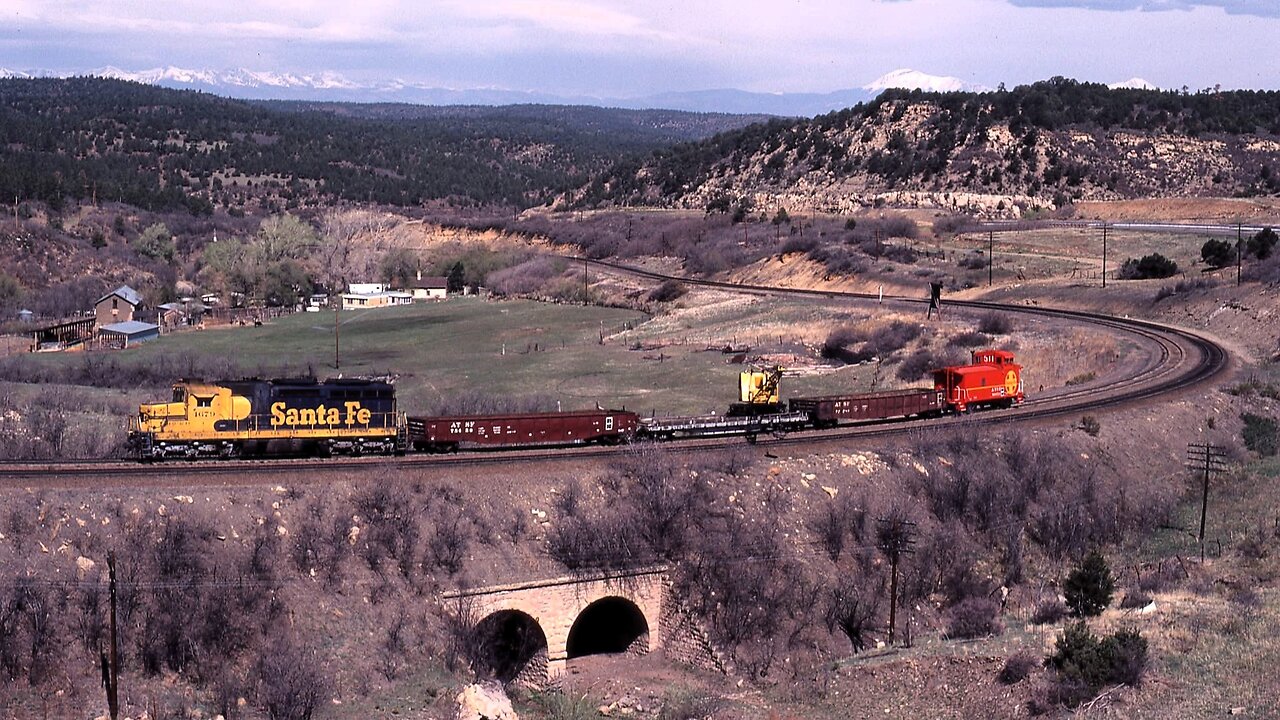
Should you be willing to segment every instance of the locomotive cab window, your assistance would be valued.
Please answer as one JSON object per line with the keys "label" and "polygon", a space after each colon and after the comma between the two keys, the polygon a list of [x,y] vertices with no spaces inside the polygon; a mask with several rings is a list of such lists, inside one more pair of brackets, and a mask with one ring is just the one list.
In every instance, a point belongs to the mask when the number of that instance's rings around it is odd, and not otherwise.
{"label": "locomotive cab window", "polygon": [[202,397],[198,396],[194,399],[196,400],[195,405],[196,408],[211,408],[213,404],[214,396]]}
{"label": "locomotive cab window", "polygon": [[186,394],[184,389],[180,387],[173,388],[173,393],[172,402],[177,403],[181,403],[185,402]]}

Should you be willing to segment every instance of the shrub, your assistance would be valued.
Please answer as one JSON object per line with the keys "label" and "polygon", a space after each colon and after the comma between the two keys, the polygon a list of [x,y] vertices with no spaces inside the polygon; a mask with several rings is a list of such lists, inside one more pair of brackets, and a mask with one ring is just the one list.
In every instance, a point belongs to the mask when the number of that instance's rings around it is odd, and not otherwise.
{"label": "shrub", "polygon": [[968,231],[974,224],[974,219],[966,215],[960,215],[958,214],[936,218],[933,222],[933,230],[935,235],[956,234]]}
{"label": "shrub", "polygon": [[1272,253],[1277,243],[1280,242],[1280,236],[1272,228],[1268,227],[1255,234],[1246,241],[1246,249],[1249,254],[1261,260],[1267,259]]}
{"label": "shrub", "polygon": [[1158,253],[1154,253],[1137,260],[1131,258],[1126,260],[1122,265],[1119,272],[1119,278],[1129,280],[1154,279],[1171,277],[1178,272],[1178,266],[1173,260],[1169,259]]}
{"label": "shrub", "polygon": [[1192,291],[1212,288],[1218,285],[1217,281],[1210,277],[1200,277],[1198,278],[1179,280],[1172,285],[1167,285],[1160,288],[1155,295],[1154,300],[1156,302],[1177,294],[1192,292]]}
{"label": "shrub", "polygon": [[887,237],[897,237],[911,239],[918,237],[918,227],[915,221],[904,215],[888,215],[878,220],[879,230]]}
{"label": "shrub", "polygon": [[1263,457],[1269,457],[1275,455],[1277,450],[1277,422],[1272,418],[1244,412],[1241,416],[1244,426],[1242,431],[1243,441],[1247,449],[1256,452]]}
{"label": "shrub", "polygon": [[257,666],[257,674],[260,679],[258,698],[272,720],[309,720],[317,708],[321,706],[329,684],[321,672],[319,660],[314,651],[298,646],[286,637],[278,636],[269,648],[264,648]]}
{"label": "shrub", "polygon": [[724,699],[698,691],[679,689],[667,691],[663,698],[661,708],[657,716],[658,720],[687,720],[691,718],[704,718],[714,716],[725,704]]}
{"label": "shrub", "polygon": [[667,280],[649,293],[648,300],[655,302],[669,302],[681,297],[687,293],[687,289],[684,284],[676,280]]}
{"label": "shrub", "polygon": [[867,579],[860,583],[854,581],[850,578],[833,588],[829,599],[824,618],[829,632],[838,628],[850,642],[855,654],[864,651],[868,644],[870,633],[874,631],[881,619],[881,603],[884,596],[884,586],[883,577],[874,583]]}
{"label": "shrub", "polygon": [[783,243],[779,251],[782,255],[793,253],[808,253],[818,247],[818,240],[812,237],[798,236],[791,237]]}
{"label": "shrub", "polygon": [[1137,631],[1121,630],[1106,638],[1099,638],[1090,633],[1084,622],[1080,621],[1066,627],[1063,636],[1057,640],[1055,653],[1046,659],[1046,665],[1054,670],[1057,676],[1052,701],[1072,708],[1095,696],[1102,687],[1117,684],[1136,686],[1140,684],[1148,661],[1147,641]]}
{"label": "shrub", "polygon": [[1027,651],[1019,651],[1007,659],[1005,664],[997,677],[998,681],[1006,685],[1013,685],[1027,678],[1039,663],[1038,659]]}
{"label": "shrub", "polygon": [[1207,264],[1214,268],[1222,268],[1232,263],[1235,258],[1235,250],[1229,243],[1216,239],[1210,239],[1201,246],[1201,259]]}
{"label": "shrub", "polygon": [[1131,588],[1125,592],[1120,604],[1121,609],[1133,609],[1145,607],[1151,603],[1152,599],[1150,595],[1137,588]]}
{"label": "shrub", "polygon": [[1081,418],[1079,428],[1089,435],[1095,437],[1099,434],[1101,427],[1100,423],[1095,416],[1090,415],[1086,415]]}
{"label": "shrub", "polygon": [[978,326],[978,331],[990,335],[1005,335],[1010,333],[1013,329],[1013,323],[1008,315],[1000,312],[993,311],[983,316],[980,320]]}
{"label": "shrub", "polygon": [[979,250],[959,256],[958,263],[962,268],[969,270],[980,270],[988,268],[988,258]]}
{"label": "shrub", "polygon": [[171,261],[175,253],[175,246],[172,234],[163,223],[155,223],[145,229],[141,235],[133,242],[134,249],[139,254],[149,258]]}
{"label": "shrub", "polygon": [[1070,378],[1066,381],[1065,385],[1069,387],[1084,384],[1092,381],[1096,379],[1096,373],[1092,371],[1078,374]]}
{"label": "shrub", "polygon": [[1110,603],[1114,589],[1114,579],[1104,557],[1096,549],[1087,554],[1080,565],[1069,574],[1064,584],[1064,596],[1073,616],[1086,617],[1100,614]]}
{"label": "shrub", "polygon": [[980,332],[972,332],[967,332],[951,337],[948,341],[948,345],[954,347],[975,348],[984,346],[990,343],[990,338],[986,335]]}
{"label": "shrub", "polygon": [[866,339],[866,349],[870,351],[877,356],[884,357],[901,349],[920,336],[922,329],[918,324],[901,321],[894,321],[888,325],[878,328]]}
{"label": "shrub", "polygon": [[820,354],[823,358],[835,360],[848,364],[855,364],[867,361],[874,357],[874,353],[865,348],[854,350],[849,346],[863,342],[866,338],[860,329],[850,326],[842,326],[831,331],[820,349]]}
{"label": "shrub", "polygon": [[565,262],[557,258],[535,257],[513,266],[489,272],[485,277],[485,284],[496,293],[503,295],[536,294],[540,292],[555,278],[559,277],[565,268]]}
{"label": "shrub", "polygon": [[1067,616],[1068,610],[1064,602],[1056,596],[1052,596],[1040,600],[1034,608],[1030,618],[1031,622],[1038,625],[1057,623]]}
{"label": "shrub", "polygon": [[921,350],[904,359],[896,374],[899,379],[906,381],[916,381],[926,374],[938,368],[964,363],[967,359],[963,353],[951,347],[950,351],[938,354],[928,350]]}
{"label": "shrub", "polygon": [[1000,606],[994,599],[982,597],[969,597],[949,610],[948,636],[952,638],[964,639],[997,635],[1003,631],[1003,626],[998,617]]}

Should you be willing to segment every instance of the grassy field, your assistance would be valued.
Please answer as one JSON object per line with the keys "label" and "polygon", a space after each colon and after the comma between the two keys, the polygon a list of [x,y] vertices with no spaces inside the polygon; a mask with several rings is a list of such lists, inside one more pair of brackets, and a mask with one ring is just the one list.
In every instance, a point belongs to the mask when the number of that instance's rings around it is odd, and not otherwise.
{"label": "grassy field", "polygon": [[[69,370],[91,362],[108,362],[123,370],[166,363],[179,374],[215,378],[240,375],[395,376],[402,407],[417,411],[431,410],[441,398],[461,393],[542,398],[566,410],[601,406],[636,410],[689,413],[722,410],[734,397],[739,366],[726,364],[726,356],[707,347],[735,340],[756,343],[766,329],[750,327],[751,318],[772,317],[783,322],[855,320],[853,314],[808,302],[774,301],[713,313],[675,327],[633,310],[524,301],[492,301],[460,297],[446,303],[341,312],[337,346],[340,367],[335,368],[334,312],[301,313],[272,320],[261,326],[234,326],[171,334],[120,353],[52,354],[21,358],[24,364],[61,366]],[[866,387],[869,368],[847,368],[828,376],[795,379],[787,388],[794,392],[827,392],[842,387]],[[164,392],[159,387],[148,390],[81,390],[90,394],[137,399]],[[656,341],[663,346],[656,350],[644,349]]]}
{"label": "grassy field", "polygon": [[[1055,277],[1070,278],[1099,278],[1102,267],[1102,232],[1096,228],[1050,228],[1044,229],[996,233],[994,237],[995,272],[997,281],[1020,276],[1026,279]],[[1205,266],[1200,259],[1201,248],[1210,235],[1111,230],[1108,234],[1107,251],[1107,275],[1113,279],[1125,260],[1158,253],[1175,261],[1181,272],[1196,276]],[[941,244],[948,253],[985,252],[988,248],[988,235],[980,233],[958,236]],[[985,285],[986,273],[985,268],[977,273],[980,285]],[[937,243],[927,243],[935,251],[939,248]],[[1217,238],[1234,243],[1234,237]]]}

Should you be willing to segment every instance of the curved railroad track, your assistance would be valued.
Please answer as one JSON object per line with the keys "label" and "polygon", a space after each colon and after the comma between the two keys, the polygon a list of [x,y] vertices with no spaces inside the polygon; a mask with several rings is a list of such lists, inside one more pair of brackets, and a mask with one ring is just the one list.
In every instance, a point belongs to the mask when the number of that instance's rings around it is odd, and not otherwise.
{"label": "curved railroad track", "polygon": [[[931,419],[901,419],[845,426],[836,430],[795,432],[784,437],[761,439],[758,443],[768,446],[835,443],[896,435],[926,427],[945,427],[965,423],[999,424],[1057,417],[1122,406],[1205,385],[1220,377],[1231,364],[1227,351],[1213,340],[1190,330],[1150,322],[1081,311],[977,301],[950,300],[946,307],[1008,312],[1071,321],[1127,336],[1148,350],[1147,356],[1128,375],[1035,395],[1018,408]],[[329,458],[172,462],[145,465],[126,460],[0,463],[0,483],[7,485],[43,485],[101,477],[249,476],[259,478],[279,473],[371,472],[385,467],[410,468],[529,463],[610,457],[621,451],[616,446],[474,452],[457,455],[411,455],[400,457]],[[767,295],[789,295],[881,302],[876,294],[822,290],[797,289],[676,277],[614,263],[592,260],[596,266],[627,275]],[[709,449],[743,444],[742,437],[667,442],[670,447]],[[928,300],[885,296],[882,304],[924,308]]]}

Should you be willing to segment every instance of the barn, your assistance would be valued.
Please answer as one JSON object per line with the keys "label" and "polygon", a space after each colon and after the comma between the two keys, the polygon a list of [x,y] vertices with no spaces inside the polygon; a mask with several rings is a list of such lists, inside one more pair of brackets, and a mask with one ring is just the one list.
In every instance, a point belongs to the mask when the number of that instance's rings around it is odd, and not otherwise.
{"label": "barn", "polygon": [[152,340],[159,337],[160,331],[159,325],[133,320],[111,324],[100,327],[98,331],[99,341],[102,347],[123,349],[132,345]]}

